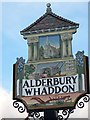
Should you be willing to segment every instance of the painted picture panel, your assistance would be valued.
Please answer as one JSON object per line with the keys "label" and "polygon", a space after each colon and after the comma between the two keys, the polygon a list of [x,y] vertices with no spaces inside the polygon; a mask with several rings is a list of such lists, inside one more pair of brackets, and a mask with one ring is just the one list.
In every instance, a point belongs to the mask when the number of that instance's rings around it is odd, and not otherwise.
{"label": "painted picture panel", "polygon": [[44,59],[55,58],[59,58],[60,56],[60,51],[61,53],[60,48],[61,50],[60,45],[60,36],[58,35],[52,35],[48,36],[42,36],[40,37],[40,41],[39,45],[40,43],[39,50],[40,54],[38,55],[40,55],[40,59]]}
{"label": "painted picture panel", "polygon": [[82,52],[78,51],[76,55],[76,58],[66,59],[54,61],[53,62],[53,58],[52,61],[43,62],[39,62],[25,63],[25,61],[22,57],[17,59],[17,61],[15,65],[15,96],[20,99],[24,101],[27,105],[28,109],[32,110],[53,109],[57,109],[63,107],[71,106],[72,107],[74,106],[77,99],[79,97],[87,92],[87,77],[85,69],[86,69],[86,58],[83,51]]}

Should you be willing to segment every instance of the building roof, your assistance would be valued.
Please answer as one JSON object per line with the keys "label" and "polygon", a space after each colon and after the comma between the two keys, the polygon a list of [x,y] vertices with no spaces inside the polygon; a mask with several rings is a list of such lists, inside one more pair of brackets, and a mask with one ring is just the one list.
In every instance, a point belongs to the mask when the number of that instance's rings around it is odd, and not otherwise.
{"label": "building roof", "polygon": [[79,24],[66,19],[60,16],[59,16],[52,12],[52,9],[49,7],[52,5],[48,4],[47,5],[46,13],[38,19],[33,23],[21,31],[19,32],[23,35],[30,34],[45,33],[45,32],[58,31],[66,29],[78,28],[79,26]]}

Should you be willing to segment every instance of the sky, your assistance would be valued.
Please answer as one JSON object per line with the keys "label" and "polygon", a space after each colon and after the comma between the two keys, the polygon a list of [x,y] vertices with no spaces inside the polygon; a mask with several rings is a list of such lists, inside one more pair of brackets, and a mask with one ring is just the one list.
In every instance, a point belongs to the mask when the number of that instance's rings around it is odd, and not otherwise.
{"label": "sky", "polygon": [[[7,108],[8,109],[10,104],[11,108],[17,115],[22,117],[26,115],[26,113],[22,115],[19,115],[19,112],[18,114],[16,109],[16,112],[12,106],[11,107],[12,100],[12,93],[13,75],[13,65],[16,61],[16,58],[21,56],[27,60],[27,43],[20,34],[20,31],[32,23],[46,12],[46,3],[48,2],[6,2],[3,0],[1,5],[1,2],[0,5],[0,12],[1,16],[0,23],[0,32],[2,35],[3,36],[0,36],[2,40],[0,46],[1,50],[0,48],[2,58],[0,61],[0,65],[2,65],[2,69],[0,77],[1,81],[0,81],[2,85],[1,84],[0,89],[2,92],[0,96],[1,97],[3,97],[4,94],[5,99],[0,100],[1,103],[6,105],[6,107],[5,109],[5,106],[2,111],[2,115],[3,117],[7,116],[13,116],[15,117],[14,113],[8,114],[8,111],[6,111],[7,113],[6,115],[4,111]],[[70,20],[75,21],[73,22],[79,23],[79,27],[77,31],[78,32],[73,35],[73,52],[75,55],[77,51],[80,50],[84,50],[86,55],[88,55],[88,3],[86,2],[50,2],[51,4],[52,11],[58,15]],[[87,112],[86,114],[82,114],[80,109],[80,114],[76,112],[75,114],[74,112],[74,118],[77,114],[77,116],[83,115],[83,117],[87,116]],[[85,112],[87,109],[87,105],[86,105],[83,111]],[[9,103],[8,105],[5,103]]]}

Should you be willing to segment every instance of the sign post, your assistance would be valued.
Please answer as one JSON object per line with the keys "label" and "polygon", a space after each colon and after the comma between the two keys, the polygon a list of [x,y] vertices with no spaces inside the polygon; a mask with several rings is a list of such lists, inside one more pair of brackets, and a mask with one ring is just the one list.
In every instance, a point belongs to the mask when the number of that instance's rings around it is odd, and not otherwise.
{"label": "sign post", "polygon": [[57,120],[57,115],[58,117],[57,111],[53,110],[45,110],[44,113],[44,120]]}
{"label": "sign post", "polygon": [[[23,36],[26,41],[27,39],[28,49],[28,59],[26,63],[24,58],[23,57],[17,58],[16,62],[13,66],[13,100],[17,100],[13,103],[14,108],[18,108],[19,112],[24,112],[26,107],[26,109],[29,114],[27,118],[28,120],[28,117],[38,118],[46,120],[51,120],[64,119],[63,115],[64,116],[66,117],[65,120],[68,119],[69,115],[74,112],[73,111],[79,99],[85,96],[84,101],[85,102],[88,102],[90,98],[87,94],[89,93],[89,88],[88,57],[84,55],[84,51],[79,51],[76,53],[76,57],[73,56],[72,49],[72,41],[73,35],[76,31],[79,26],[79,24],[72,22],[69,20],[63,18],[53,13],[51,8],[51,4],[48,3],[47,6],[46,13],[35,22],[20,32]],[[80,108],[84,107],[84,103],[83,102],[83,107],[82,104],[78,104],[79,109]],[[38,112],[44,112],[44,118],[41,116],[40,118],[40,113]],[[25,108],[21,107],[18,102],[22,102]],[[62,115],[58,115],[59,110],[63,110]]]}

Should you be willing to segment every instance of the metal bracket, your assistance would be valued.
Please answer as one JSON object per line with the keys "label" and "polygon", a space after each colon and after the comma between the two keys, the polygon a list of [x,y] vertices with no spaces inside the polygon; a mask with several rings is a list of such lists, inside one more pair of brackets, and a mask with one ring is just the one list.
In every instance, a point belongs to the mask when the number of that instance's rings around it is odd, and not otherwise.
{"label": "metal bracket", "polygon": [[16,99],[13,103],[13,106],[16,108],[18,108],[18,111],[21,113],[25,112],[25,106],[23,105],[22,107],[19,103],[21,102],[18,102]]}
{"label": "metal bracket", "polygon": [[67,120],[69,118],[70,114],[74,112],[74,109],[65,109],[67,110],[63,110],[62,113],[60,109],[61,114],[59,116],[58,114],[57,120]]}
{"label": "metal bracket", "polygon": [[[72,112],[73,114],[74,112],[74,108],[67,108],[69,109],[59,110],[57,118],[57,120],[67,120]],[[24,119],[26,120],[30,120],[30,118],[33,118],[34,120],[38,120],[36,119],[40,120],[44,120],[44,116],[40,114],[42,113],[38,112],[33,111],[35,112],[32,111],[31,113],[31,110],[28,114],[28,116]],[[90,99],[89,95],[85,94],[77,103],[78,104],[76,104],[78,108],[82,108],[86,105],[84,104],[90,101]],[[18,108],[18,111],[21,113],[25,112],[25,106],[23,105],[24,106],[19,105],[20,101],[19,103],[17,100],[13,102],[13,106],[16,108]]]}

